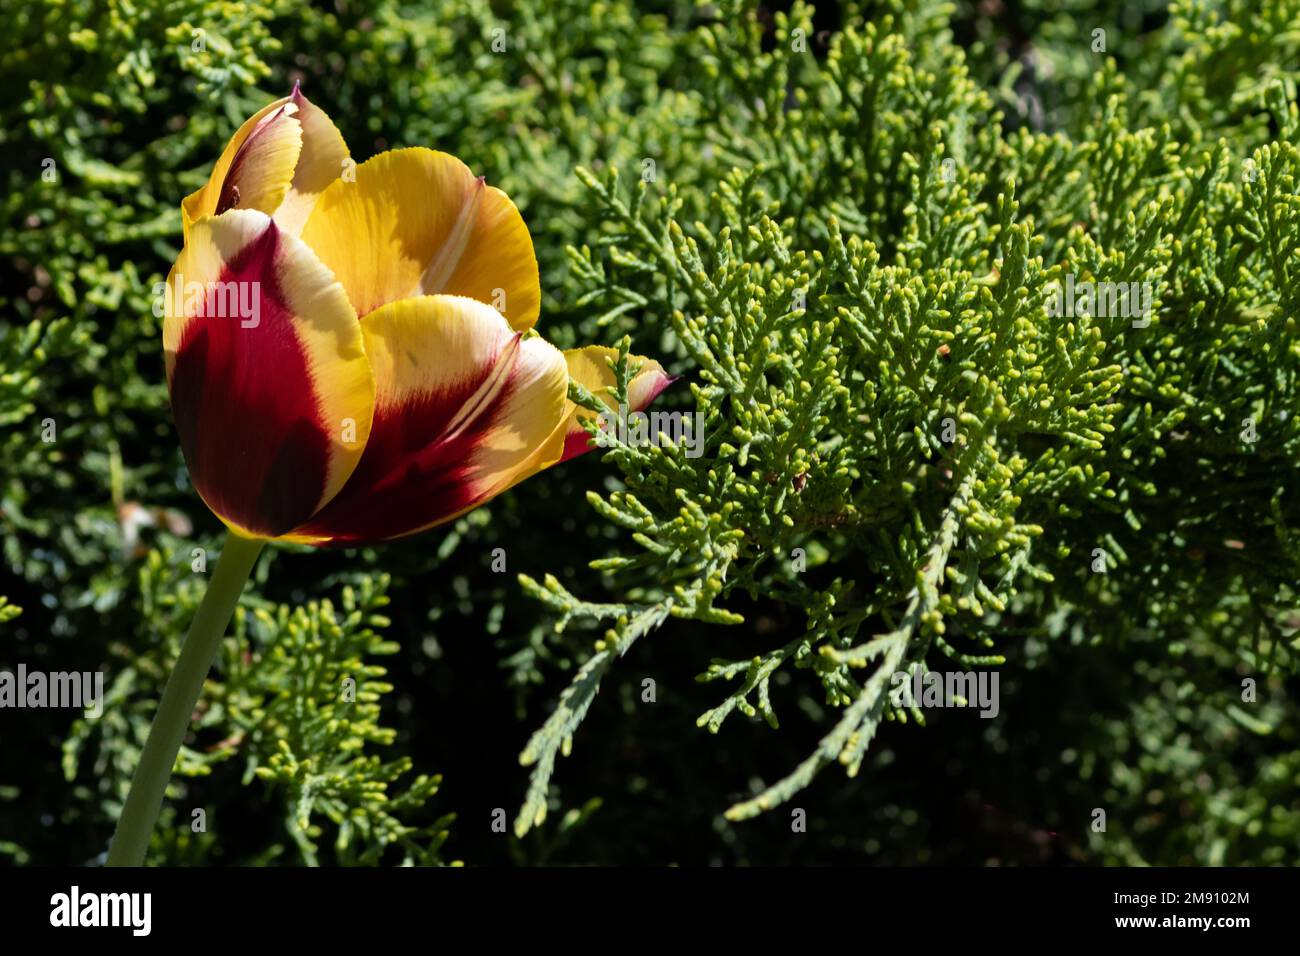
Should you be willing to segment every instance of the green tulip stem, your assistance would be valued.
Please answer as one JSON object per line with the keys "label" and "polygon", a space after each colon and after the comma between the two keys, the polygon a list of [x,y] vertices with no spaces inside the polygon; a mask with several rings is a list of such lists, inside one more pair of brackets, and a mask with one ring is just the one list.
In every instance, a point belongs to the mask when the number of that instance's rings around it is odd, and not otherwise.
{"label": "green tulip stem", "polygon": [[265,541],[245,538],[230,532],[227,537],[207,591],[194,618],[177,661],[168,680],[137,767],[107,857],[106,866],[142,866],[179,750],[211,665],[244,586]]}

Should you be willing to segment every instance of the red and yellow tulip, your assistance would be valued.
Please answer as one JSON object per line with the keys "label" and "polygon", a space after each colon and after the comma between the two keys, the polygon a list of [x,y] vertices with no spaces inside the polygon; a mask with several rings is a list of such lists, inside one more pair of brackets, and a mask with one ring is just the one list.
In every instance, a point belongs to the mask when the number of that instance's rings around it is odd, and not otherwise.
{"label": "red and yellow tulip", "polygon": [[[205,186],[182,201],[184,243],[163,295],[166,370],[175,422],[193,484],[230,532],[168,682],[135,771],[106,861],[109,866],[141,866],[190,716],[248,575],[267,539],[344,546],[403,537],[451,520],[532,475],[591,447],[580,421],[594,413],[567,400],[570,377],[612,407],[612,349],[589,347],[562,353],[532,331],[541,305],[538,269],[529,233],[513,202],[451,155],[421,148],[390,151],[356,166],[332,121],[296,89],[251,117],[228,143]],[[628,404],[643,409],[670,381],[657,362],[638,358],[639,370],[629,385]]]}
{"label": "red and yellow tulip", "polygon": [[[561,352],[532,331],[540,310],[539,274],[529,232],[513,202],[451,155],[422,148],[393,150],[354,166],[334,122],[296,89],[247,120],[227,145],[206,185],[182,202],[185,242],[167,287],[205,289],[206,295],[167,297],[164,326],[166,367],[175,422],[194,486],[214,513],[238,536],[344,546],[407,536],[455,518],[537,472],[589,448],[578,408],[566,398],[570,376],[598,395],[614,382],[607,348],[593,347]],[[629,399],[641,409],[671,381],[657,362],[640,358]],[[232,301],[252,304],[251,314],[228,308]]]}

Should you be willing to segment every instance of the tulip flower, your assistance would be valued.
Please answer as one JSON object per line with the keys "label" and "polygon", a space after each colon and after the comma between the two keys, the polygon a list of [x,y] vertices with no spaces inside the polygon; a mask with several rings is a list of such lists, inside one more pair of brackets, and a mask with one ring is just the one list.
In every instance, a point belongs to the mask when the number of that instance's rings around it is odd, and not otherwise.
{"label": "tulip flower", "polygon": [[[613,350],[594,346],[562,352],[533,331],[541,301],[538,269],[528,229],[511,199],[451,155],[423,148],[395,149],[355,165],[333,121],[296,89],[246,121],[225,148],[205,185],[182,202],[184,245],[168,279],[163,332],[166,372],[178,436],[195,490],[231,533],[160,706],[109,855],[110,865],[141,863],[174,760],[210,661],[262,544],[271,539],[337,548],[379,542],[421,532],[462,515],[538,472],[592,447],[582,421],[593,414],[568,399],[570,378],[611,404]],[[671,381],[657,361],[633,357],[640,369],[629,384],[629,404],[642,409]]]}

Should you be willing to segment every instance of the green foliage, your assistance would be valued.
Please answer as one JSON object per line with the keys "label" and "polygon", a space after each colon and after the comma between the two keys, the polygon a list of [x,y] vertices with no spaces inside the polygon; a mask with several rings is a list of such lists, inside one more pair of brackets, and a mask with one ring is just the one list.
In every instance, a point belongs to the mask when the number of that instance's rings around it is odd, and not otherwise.
{"label": "green foliage", "polygon": [[[176,821],[159,827],[163,847],[154,847],[159,859],[205,860],[239,841],[223,833],[219,806],[213,807],[209,780],[228,762],[238,769],[229,782],[261,781],[280,808],[281,833],[258,854],[263,862],[290,854],[290,861],[315,865],[320,861],[322,835],[332,835],[330,859],[347,864],[436,864],[450,815],[421,824],[409,823],[438,790],[439,777],[420,776],[406,783],[399,782],[413,767],[409,756],[386,761],[372,751],[391,746],[397,733],[381,723],[379,700],[394,688],[383,680],[387,669],[367,659],[396,654],[398,646],[377,633],[390,623],[381,613],[389,581],[382,575],[342,589],[337,607],[327,599],[293,607],[246,600],[222,649],[192,725],[193,738],[178,759],[170,805],[181,818],[203,810],[205,828],[193,833]],[[139,573],[140,605],[132,610],[160,628],[165,640],[144,655],[120,648],[125,658],[106,696],[103,717],[75,721],[64,747],[64,770],[69,783],[81,780],[87,765],[93,765],[95,785],[110,808],[121,806],[153,709],[204,587],[187,556],[152,550]]]}
{"label": "green foliage", "polygon": [[[917,15],[837,34],[824,61],[790,65],[793,39],[813,32],[807,12],[796,10],[765,53],[760,29],[736,31],[730,16],[700,33],[716,85],[715,146],[745,160],[684,228],[681,190],[641,182],[625,200],[616,181],[583,176],[606,220],[598,253],[589,244],[572,252],[578,277],[613,301],[648,303],[671,318],[678,345],[699,371],[692,397],[710,432],[709,453],[693,462],[678,449],[612,451],[627,487],[594,502],[597,512],[631,532],[640,554],[597,564],[632,578],[635,604],[586,605],[553,581],[524,584],[570,619],[616,620],[539,739],[568,741],[615,650],[670,613],[716,623],[737,623],[713,602],[735,592],[791,604],[809,621],[804,635],[741,661],[715,660],[701,679],[738,681],[739,689],[698,721],[715,733],[735,709],[778,726],[769,684],[780,667],[811,670],[842,717],[794,772],[727,812],[740,820],[794,795],[832,760],[856,775],[882,718],[921,717],[913,701],[891,707],[884,688],[897,669],[928,671],[936,655],[962,668],[1004,662],[982,651],[1025,620],[1024,607],[1088,614],[1094,633],[1122,635],[1138,628],[1203,636],[1235,648],[1242,672],[1293,671],[1294,647],[1278,608],[1294,608],[1297,443],[1293,266],[1298,241],[1294,87],[1279,80],[1233,96],[1273,120],[1281,138],[1234,160],[1227,143],[1138,125],[1124,96],[1099,88],[1082,145],[1020,129],[1004,137],[954,51],[935,41],[936,21]],[[1160,291],[1148,325],[1122,317],[1051,318],[1043,303],[1069,272],[1081,281],[1152,284]],[[827,569],[871,568],[868,581],[791,574],[789,556],[813,552]],[[1206,589],[1203,548],[1243,550]],[[1205,632],[1206,614],[1246,600],[1256,612]],[[1147,515],[1150,500],[1172,485],[1184,502],[1179,514]],[[1215,708],[1233,708],[1234,682],[1221,682]],[[1105,554],[1105,574],[1090,574],[1089,545]],[[1238,124],[1211,109],[1198,109],[1232,133]],[[1034,180],[1022,209],[1016,179]],[[869,680],[854,672],[879,661]],[[520,822],[536,812],[535,791]]]}
{"label": "green foliage", "polygon": [[[626,354],[653,355],[682,377],[656,407],[702,416],[705,448],[618,445],[547,473],[449,527],[408,542],[343,555],[285,548],[263,561],[209,680],[150,854],[154,862],[412,863],[504,861],[1286,863],[1300,862],[1296,680],[1300,627],[1300,415],[1297,4],[1293,0],[962,4],[907,0],[770,11],[750,3],[680,4],[295,3],[69,1],[0,11],[0,135],[6,156],[0,212],[0,507],[5,563],[2,666],[105,670],[110,700],[98,721],[52,711],[2,718],[16,778],[0,780],[0,854],[19,862],[86,862],[102,854],[168,668],[206,580],[192,563],[220,531],[189,486],[168,413],[153,292],[180,246],[179,198],[199,184],[237,123],[297,80],[335,118],[358,160],[398,144],[454,151],[517,200],[533,235],[543,276],[542,332],[558,344],[622,343],[615,402],[630,376]],[[890,699],[892,674],[956,669],[999,673],[1003,713],[993,721]],[[1151,318],[1049,315],[1043,304],[1065,281],[1151,284]],[[795,838],[773,807],[798,795],[809,829]],[[486,821],[522,800],[512,839]],[[491,569],[495,548],[506,548],[510,575]]]}

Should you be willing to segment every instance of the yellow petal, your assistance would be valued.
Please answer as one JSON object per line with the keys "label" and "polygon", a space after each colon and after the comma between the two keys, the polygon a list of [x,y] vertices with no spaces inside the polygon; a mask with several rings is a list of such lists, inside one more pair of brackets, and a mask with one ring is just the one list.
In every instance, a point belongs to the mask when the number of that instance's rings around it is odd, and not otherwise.
{"label": "yellow petal", "polygon": [[516,207],[501,190],[488,186],[456,157],[422,148],[390,151],[366,161],[355,169],[355,180],[337,179],[320,197],[301,235],[342,283],[359,315],[364,316],[386,304],[413,296],[439,294],[466,296],[496,307],[517,331],[532,327],[540,310],[540,289],[537,265],[529,233]]}
{"label": "yellow petal", "polygon": [[274,215],[277,225],[284,231],[292,235],[299,235],[321,194],[331,184],[342,176],[350,159],[345,141],[328,115],[309,101],[296,87],[290,99],[299,108],[295,116],[302,128],[302,149],[290,188]]}
{"label": "yellow petal", "polygon": [[370,431],[374,407],[374,382],[365,353],[361,327],[341,286],[303,242],[281,231],[266,214],[252,210],[231,210],[223,215],[198,219],[169,277],[163,333],[168,381],[176,424],[193,483],[209,507],[227,524],[246,535],[275,538],[293,529],[338,493],[359,461]]}
{"label": "yellow petal", "polygon": [[[514,470],[508,483],[498,493],[556,464],[569,460],[594,448],[589,435],[579,422],[594,417],[594,413],[571,402],[566,398],[561,418],[550,434],[529,459]],[[616,383],[613,371],[607,360],[617,360],[618,350],[601,346],[582,347],[563,352],[568,376],[585,387],[612,410],[617,411],[612,390]],[[629,383],[628,391],[629,411],[643,411],[675,379],[667,375],[658,361],[629,354],[628,363],[641,366]]]}
{"label": "yellow petal", "polygon": [[273,215],[281,231],[298,235],[322,191],[343,174],[349,154],[344,140],[326,113],[310,102],[295,85],[293,93],[268,105],[244,123],[228,143],[205,186],[189,196],[181,203],[186,239],[191,225],[202,216],[220,214],[230,208],[252,209]]}
{"label": "yellow petal", "polygon": [[293,534],[296,540],[339,545],[358,544],[412,534],[451,519],[483,503],[508,487],[548,441],[559,447],[555,429],[563,413],[568,382],[562,353],[539,337],[522,337],[489,305],[464,297],[439,295],[405,299],[382,306],[361,320],[377,387],[374,424],[360,464],[341,493]]}
{"label": "yellow petal", "polygon": [[288,191],[302,146],[302,129],[293,114],[298,110],[289,97],[284,97],[265,107],[244,123],[227,144],[205,185],[182,201],[182,215],[186,241],[192,225],[201,217],[219,214],[229,208],[253,209],[269,214],[274,213]]}
{"label": "yellow petal", "polygon": [[[570,377],[583,386],[613,411],[618,412],[612,390],[616,384],[615,375],[610,363],[616,361],[619,353],[617,349],[593,345],[565,351],[564,355]],[[628,412],[643,411],[673,380],[657,361],[640,356],[628,355],[629,366],[640,368],[628,383]],[[567,401],[565,419],[560,427],[566,436],[564,451],[560,460],[567,460],[590,449],[589,437],[581,422],[593,418],[596,413]]]}

